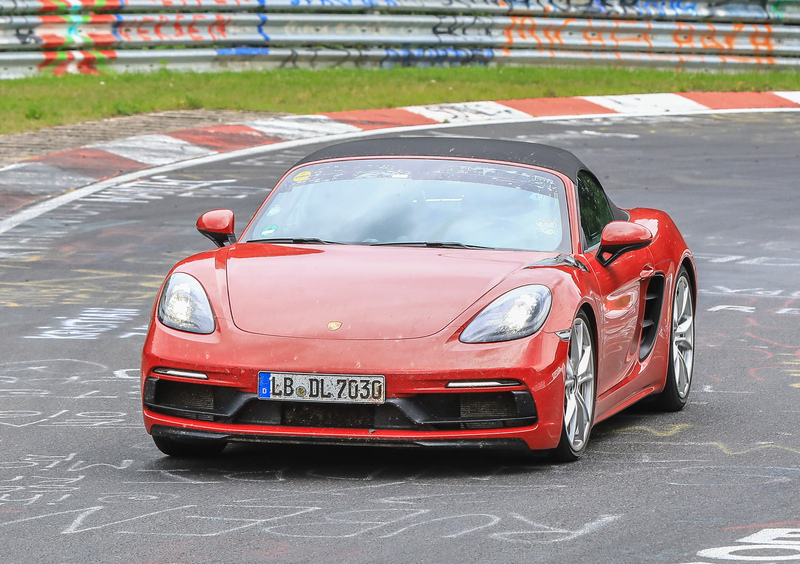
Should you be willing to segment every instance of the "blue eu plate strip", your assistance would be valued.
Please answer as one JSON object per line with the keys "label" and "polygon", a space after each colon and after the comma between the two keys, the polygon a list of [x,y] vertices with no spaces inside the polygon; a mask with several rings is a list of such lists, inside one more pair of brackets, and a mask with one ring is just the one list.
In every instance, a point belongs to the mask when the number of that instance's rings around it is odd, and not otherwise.
{"label": "blue eu plate strip", "polygon": [[259,398],[271,398],[271,373],[267,372],[259,372],[258,375],[259,380],[258,393]]}

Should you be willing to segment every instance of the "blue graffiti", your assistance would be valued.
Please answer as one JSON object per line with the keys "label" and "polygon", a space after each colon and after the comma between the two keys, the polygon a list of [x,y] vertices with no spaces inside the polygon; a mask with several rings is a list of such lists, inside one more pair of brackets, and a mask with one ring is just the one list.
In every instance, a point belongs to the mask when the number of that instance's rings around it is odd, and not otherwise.
{"label": "blue graffiti", "polygon": [[263,28],[268,21],[268,16],[265,14],[257,14],[259,20],[259,24],[257,28],[259,35],[263,38],[265,42],[270,42],[270,37],[266,33]]}
{"label": "blue graffiti", "polygon": [[386,54],[380,66],[384,68],[390,68],[396,65],[421,67],[475,65],[485,65],[496,56],[493,49],[426,48],[419,48],[417,49],[386,49]]}
{"label": "blue graffiti", "polygon": [[270,54],[270,48],[260,47],[235,47],[233,48],[221,48],[216,50],[216,53],[220,56],[261,56]]}
{"label": "blue graffiti", "polygon": [[[397,0],[290,0],[290,5],[296,7],[348,7],[352,8],[365,7],[377,8],[386,7],[396,7],[400,5]],[[267,6],[268,0],[257,0],[261,6]]]}
{"label": "blue graffiti", "polygon": [[124,41],[119,31],[122,26],[124,25],[124,21],[123,16],[119,15],[114,15],[115,20],[112,24],[111,28],[111,32],[117,43]]}

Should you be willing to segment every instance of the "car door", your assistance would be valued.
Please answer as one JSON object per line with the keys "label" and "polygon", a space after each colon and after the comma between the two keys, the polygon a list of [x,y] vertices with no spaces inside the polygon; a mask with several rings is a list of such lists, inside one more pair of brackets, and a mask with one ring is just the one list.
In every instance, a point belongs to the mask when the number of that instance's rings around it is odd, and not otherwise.
{"label": "car door", "polygon": [[596,277],[600,310],[598,314],[598,346],[597,397],[601,396],[619,384],[629,374],[638,358],[638,345],[639,323],[644,283],[652,273],[652,257],[649,248],[627,252],[605,267],[598,261],[597,254],[603,228],[615,218],[612,208],[599,182],[595,177],[586,171],[581,171],[578,176],[577,195],[584,262]]}

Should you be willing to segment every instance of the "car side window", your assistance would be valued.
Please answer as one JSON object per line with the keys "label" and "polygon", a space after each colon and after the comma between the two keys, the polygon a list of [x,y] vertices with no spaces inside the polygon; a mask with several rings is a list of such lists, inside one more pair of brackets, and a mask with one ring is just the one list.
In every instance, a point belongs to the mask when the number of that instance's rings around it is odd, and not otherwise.
{"label": "car side window", "polygon": [[578,183],[577,187],[581,226],[584,236],[586,249],[593,247],[600,242],[603,228],[613,220],[612,210],[604,192],[598,181],[586,171],[581,171],[578,175]]}

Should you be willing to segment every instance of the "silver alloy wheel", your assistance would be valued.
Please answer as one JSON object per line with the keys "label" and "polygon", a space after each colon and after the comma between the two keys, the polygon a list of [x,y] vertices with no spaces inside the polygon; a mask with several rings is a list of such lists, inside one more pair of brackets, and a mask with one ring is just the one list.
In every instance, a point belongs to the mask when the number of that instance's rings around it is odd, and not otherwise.
{"label": "silver alloy wheel", "polygon": [[588,439],[593,419],[595,384],[595,373],[594,350],[590,329],[586,321],[581,317],[577,317],[573,324],[571,334],[566,368],[564,414],[564,427],[566,438],[573,451],[578,452],[583,449]]}
{"label": "silver alloy wheel", "polygon": [[673,370],[677,393],[682,400],[687,397],[691,384],[693,369],[693,359],[695,332],[694,327],[694,314],[693,301],[690,284],[686,276],[680,276],[676,284],[672,314],[672,337],[671,341]]}

